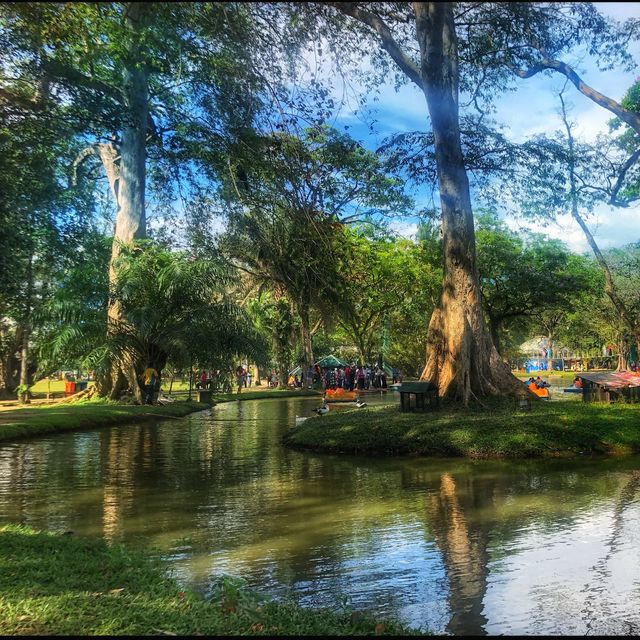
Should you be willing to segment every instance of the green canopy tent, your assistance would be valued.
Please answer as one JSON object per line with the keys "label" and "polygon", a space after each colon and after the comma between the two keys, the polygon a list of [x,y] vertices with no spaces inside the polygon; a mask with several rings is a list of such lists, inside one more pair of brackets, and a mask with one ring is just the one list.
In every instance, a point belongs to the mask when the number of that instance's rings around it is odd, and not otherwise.
{"label": "green canopy tent", "polygon": [[314,364],[318,366],[323,369],[328,368],[345,367],[348,363],[344,362],[333,355],[329,355],[322,358]]}
{"label": "green canopy tent", "polygon": [[[333,355],[329,355],[322,358],[313,364],[318,366],[322,369],[330,368],[343,367],[347,366],[347,363],[339,359]],[[302,368],[299,366],[289,372],[289,375],[300,375],[302,372]]]}

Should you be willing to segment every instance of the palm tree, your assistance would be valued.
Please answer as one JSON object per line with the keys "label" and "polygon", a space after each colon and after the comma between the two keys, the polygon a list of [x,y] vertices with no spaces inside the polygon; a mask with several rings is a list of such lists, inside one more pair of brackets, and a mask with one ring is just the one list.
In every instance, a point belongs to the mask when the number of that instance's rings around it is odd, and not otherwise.
{"label": "palm tree", "polygon": [[[51,354],[76,354],[106,377],[114,363],[125,367],[137,362],[129,379],[136,379],[136,384],[131,390],[138,401],[142,402],[141,376],[145,366],[151,366],[159,372],[156,388],[161,384],[162,371],[170,358],[174,362],[193,361],[204,365],[225,362],[240,355],[261,361],[265,359],[266,345],[244,312],[229,299],[226,292],[231,280],[229,272],[220,262],[193,259],[183,253],[170,251],[149,241],[140,241],[132,248],[123,248],[118,265],[118,278],[111,295],[121,304],[123,322],[108,334],[95,317],[89,324],[80,312],[78,304],[60,303],[59,308],[66,311],[66,322],[52,342],[49,350]],[[106,322],[106,305],[100,310]],[[78,345],[82,345],[83,353],[78,352]]]}

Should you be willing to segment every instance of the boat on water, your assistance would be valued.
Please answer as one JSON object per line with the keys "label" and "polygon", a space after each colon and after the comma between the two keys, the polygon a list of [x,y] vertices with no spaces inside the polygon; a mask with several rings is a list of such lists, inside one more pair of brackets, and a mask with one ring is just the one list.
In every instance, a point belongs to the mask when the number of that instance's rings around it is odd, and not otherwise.
{"label": "boat on water", "polygon": [[529,386],[529,389],[535,394],[540,397],[544,399],[549,399],[550,397],[550,393],[548,388],[542,387],[544,388],[539,388],[534,385],[533,386]]}
{"label": "boat on water", "polygon": [[341,388],[334,389],[336,390],[330,389],[325,390],[325,397],[327,402],[352,402],[356,400],[358,395],[358,391],[347,391]]}
{"label": "boat on water", "polygon": [[530,391],[539,397],[543,399],[550,399],[550,392],[548,386],[543,386],[539,387],[533,380],[527,386]]}
{"label": "boat on water", "polygon": [[565,393],[580,393],[580,395],[583,391],[583,388],[575,387],[571,386],[573,387],[564,388],[563,391]]}

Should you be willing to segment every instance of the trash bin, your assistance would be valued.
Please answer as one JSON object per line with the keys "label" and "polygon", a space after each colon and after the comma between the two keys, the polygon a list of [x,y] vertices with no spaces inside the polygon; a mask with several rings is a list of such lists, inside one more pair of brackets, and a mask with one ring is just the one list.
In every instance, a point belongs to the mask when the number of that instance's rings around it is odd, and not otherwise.
{"label": "trash bin", "polygon": [[212,391],[207,389],[201,389],[196,390],[197,398],[197,402],[202,403],[211,404]]}
{"label": "trash bin", "polygon": [[86,390],[88,383],[88,381],[79,381],[77,382],[76,383],[76,391],[81,391]]}
{"label": "trash bin", "polygon": [[65,396],[69,396],[75,394],[76,390],[76,382],[70,381],[65,381]]}

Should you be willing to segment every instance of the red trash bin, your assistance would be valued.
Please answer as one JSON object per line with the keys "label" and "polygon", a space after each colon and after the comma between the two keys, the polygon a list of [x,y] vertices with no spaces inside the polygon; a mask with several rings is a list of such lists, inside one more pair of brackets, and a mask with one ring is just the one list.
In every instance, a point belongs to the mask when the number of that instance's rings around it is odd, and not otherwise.
{"label": "red trash bin", "polygon": [[65,396],[69,396],[75,394],[76,388],[76,382],[66,381],[65,384]]}

